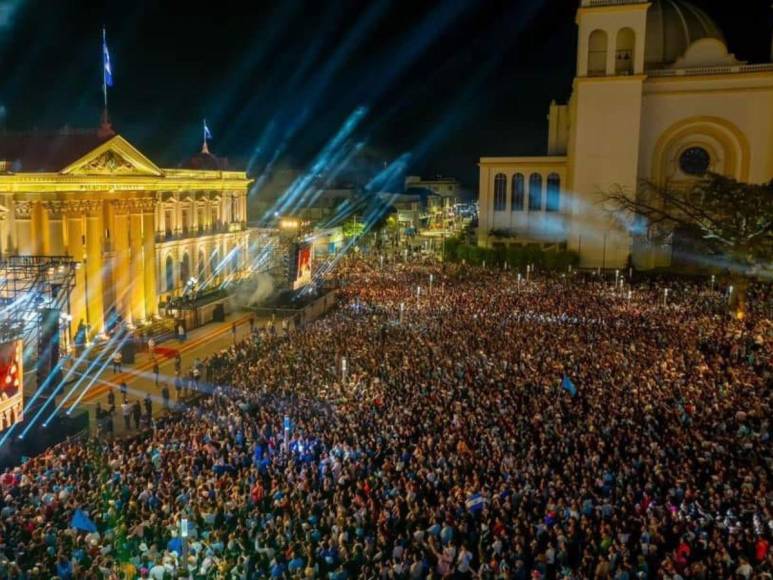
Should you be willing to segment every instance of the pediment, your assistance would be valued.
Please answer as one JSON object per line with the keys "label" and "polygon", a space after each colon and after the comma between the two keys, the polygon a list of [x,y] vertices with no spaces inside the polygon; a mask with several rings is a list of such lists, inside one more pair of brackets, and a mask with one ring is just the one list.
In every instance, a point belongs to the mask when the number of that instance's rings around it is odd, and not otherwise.
{"label": "pediment", "polygon": [[132,145],[121,136],[117,135],[72,163],[60,172],[66,175],[95,175],[99,176],[110,175],[138,175],[159,176],[163,175],[163,171]]}

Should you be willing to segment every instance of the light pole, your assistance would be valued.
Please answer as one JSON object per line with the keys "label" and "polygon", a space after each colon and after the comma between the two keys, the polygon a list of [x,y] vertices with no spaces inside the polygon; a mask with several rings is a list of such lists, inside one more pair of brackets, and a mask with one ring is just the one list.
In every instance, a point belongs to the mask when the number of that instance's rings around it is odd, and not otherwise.
{"label": "light pole", "polygon": [[607,232],[605,232],[603,238],[603,244],[602,265],[602,269],[606,270],[606,252],[607,236]]}
{"label": "light pole", "polygon": [[665,290],[664,288],[663,305],[665,307],[666,307],[668,298],[669,290],[667,287]]}
{"label": "light pole", "polygon": [[404,302],[401,302],[400,304],[399,317],[399,322],[402,326],[403,322],[404,312],[405,306]]}
{"label": "light pole", "polygon": [[84,251],[83,259],[84,275],[84,288],[85,310],[86,319],[87,337],[88,341],[88,332],[90,328],[90,317],[89,304],[88,281],[88,272],[87,259],[87,255]]}

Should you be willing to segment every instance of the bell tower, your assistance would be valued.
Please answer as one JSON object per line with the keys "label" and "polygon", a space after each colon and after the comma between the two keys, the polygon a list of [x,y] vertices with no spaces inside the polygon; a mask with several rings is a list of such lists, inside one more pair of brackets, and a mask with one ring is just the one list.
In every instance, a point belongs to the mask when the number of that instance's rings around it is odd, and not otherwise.
{"label": "bell tower", "polygon": [[578,39],[577,68],[570,105],[569,168],[569,185],[576,198],[572,210],[573,216],[568,247],[582,253],[582,267],[623,268],[630,254],[631,237],[624,223],[603,208],[603,194],[618,186],[635,193],[637,185],[641,113],[647,15],[651,3],[641,0],[582,0],[577,13]]}

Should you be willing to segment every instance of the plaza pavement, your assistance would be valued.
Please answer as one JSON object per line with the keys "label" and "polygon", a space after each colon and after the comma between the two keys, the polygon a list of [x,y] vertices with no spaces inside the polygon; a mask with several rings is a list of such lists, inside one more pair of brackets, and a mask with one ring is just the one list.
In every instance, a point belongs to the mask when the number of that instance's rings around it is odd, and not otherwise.
{"label": "plaza pavement", "polygon": [[[174,386],[175,368],[175,357],[156,356],[159,363],[159,380],[157,385],[153,371],[153,360],[148,352],[137,353],[133,365],[124,364],[122,372],[114,373],[111,363],[106,366],[79,406],[88,410],[90,431],[93,435],[97,429],[96,416],[97,403],[105,410],[109,409],[107,392],[114,389],[116,410],[113,416],[113,433],[117,436],[128,435],[121,410],[122,398],[119,387],[122,382],[126,382],[128,402],[132,403],[139,400],[144,414],[144,399],[149,392],[153,402],[153,416],[158,417],[164,414],[163,401],[161,393],[163,382],[168,383],[171,407],[177,403],[177,393]],[[255,328],[263,328],[270,322],[270,318],[260,318],[250,312],[234,312],[223,322],[211,323],[189,332],[186,340],[171,339],[157,344],[155,349],[173,349],[178,351],[182,360],[181,369],[181,376],[186,379],[194,363],[226,348],[234,343],[233,323],[236,323],[235,341],[239,341],[250,333],[250,320],[254,319]],[[275,324],[281,333],[281,319],[277,318]],[[130,432],[138,432],[132,419]]]}

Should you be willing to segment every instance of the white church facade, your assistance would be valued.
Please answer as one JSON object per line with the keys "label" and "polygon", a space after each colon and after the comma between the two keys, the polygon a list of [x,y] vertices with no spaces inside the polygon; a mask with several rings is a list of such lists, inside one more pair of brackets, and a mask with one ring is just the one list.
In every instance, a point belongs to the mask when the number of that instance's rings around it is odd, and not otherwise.
{"label": "white church facade", "polygon": [[544,248],[567,248],[579,253],[581,267],[622,268],[630,262],[642,269],[669,265],[672,247],[651,240],[647,230],[634,230],[628,221],[610,211],[603,203],[604,193],[621,186],[633,196],[642,182],[680,184],[711,171],[753,184],[773,180],[773,63],[751,64],[739,61],[728,50],[721,31],[704,12],[685,0],[582,0],[577,13],[578,39],[577,62],[572,94],[567,104],[549,104],[547,157],[482,157],[480,161],[478,245],[490,247],[537,244]]}

